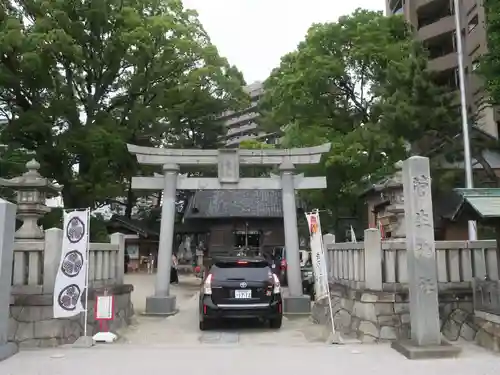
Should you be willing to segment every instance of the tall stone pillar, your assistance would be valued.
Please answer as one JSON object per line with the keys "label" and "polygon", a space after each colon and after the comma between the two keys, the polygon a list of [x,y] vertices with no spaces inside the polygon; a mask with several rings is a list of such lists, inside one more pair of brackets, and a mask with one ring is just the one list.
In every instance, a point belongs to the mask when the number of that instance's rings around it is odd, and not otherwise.
{"label": "tall stone pillar", "polygon": [[410,359],[445,357],[455,356],[459,353],[459,349],[441,341],[439,317],[437,269],[436,264],[434,230],[429,159],[425,157],[414,156],[405,161],[403,167],[403,184],[408,278],[410,306],[411,338],[410,342],[398,341],[392,344],[394,348]]}
{"label": "tall stone pillar", "polygon": [[157,270],[154,296],[147,297],[146,304],[146,314],[157,315],[170,315],[176,313],[176,297],[170,295],[170,282],[173,247],[174,233],[176,191],[177,187],[177,180],[179,169],[178,165],[172,164],[163,164],[164,180],[164,185],[162,199],[162,205],[160,235],[158,251]]}
{"label": "tall stone pillar", "polygon": [[17,352],[17,344],[7,342],[9,325],[9,313],[10,305],[11,283],[13,257],[14,237],[16,218],[16,205],[2,199],[0,199],[0,362],[8,357]]}
{"label": "tall stone pillar", "polygon": [[310,312],[310,297],[302,294],[302,284],[300,264],[299,241],[295,192],[293,171],[296,169],[290,161],[286,161],[280,165],[283,213],[287,270],[287,276],[289,296],[284,296],[284,307],[283,311],[286,313],[297,314]]}

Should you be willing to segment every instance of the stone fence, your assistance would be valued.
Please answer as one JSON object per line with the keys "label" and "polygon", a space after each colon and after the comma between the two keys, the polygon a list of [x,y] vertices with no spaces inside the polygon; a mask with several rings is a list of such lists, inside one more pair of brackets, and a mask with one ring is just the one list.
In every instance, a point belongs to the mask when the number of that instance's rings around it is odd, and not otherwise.
{"label": "stone fence", "polygon": [[[8,340],[15,343],[21,347],[53,346],[73,342],[83,333],[83,320],[81,315],[65,319],[53,319],[53,293],[55,280],[60,261],[62,248],[63,230],[56,228],[45,230],[43,239],[25,240],[16,240],[13,247],[12,282],[8,330]],[[125,239],[123,234],[115,233],[110,236],[110,243],[89,243],[89,292],[88,305],[89,311],[87,325],[89,334],[95,333],[98,328],[94,318],[94,306],[96,295],[102,294],[105,290],[115,296],[115,317],[111,324],[111,329],[114,330],[128,324],[130,318],[134,313],[131,299],[132,285],[124,285],[124,265]]]}
{"label": "stone fence", "polygon": [[[406,249],[406,242],[399,240],[381,240],[378,229],[367,229],[365,233],[365,241],[358,243],[328,243],[331,236],[325,235],[324,240],[335,325],[338,330],[346,334],[353,335],[364,342],[406,339],[410,338],[410,311]],[[500,351],[500,290],[496,241],[486,241],[435,241],[439,307],[439,317],[442,336],[451,341],[461,340],[474,341],[483,346],[496,351]],[[313,319],[320,323],[329,324],[328,304],[324,300],[316,302],[313,308]]]}
{"label": "stone fence", "polygon": [[[99,327],[94,319],[94,307],[96,296],[108,293],[114,296],[115,315],[110,325],[112,331],[128,324],[134,312],[131,300],[132,286],[124,284],[124,267],[125,239],[123,234],[112,234],[110,243],[91,243],[89,249],[89,278],[88,299],[85,303],[88,311],[88,317],[85,323],[82,314],[63,319],[53,319],[53,296],[55,280],[61,259],[63,231],[57,228],[53,228],[43,231],[38,225],[38,220],[51,210],[46,205],[46,199],[58,195],[63,188],[37,173],[40,165],[35,159],[26,163],[27,171],[20,176],[9,179],[0,179],[0,186],[12,189],[16,194],[16,205],[0,198],[0,360],[10,355],[19,347],[53,346],[73,342],[83,334],[85,326],[89,335],[93,335]],[[23,223],[16,232],[16,219]]]}
{"label": "stone fence", "polygon": [[[357,289],[366,289],[380,291],[395,291],[407,288],[408,278],[405,240],[382,241],[378,229],[367,229],[365,233],[365,242],[353,243],[325,243],[326,254],[328,262],[328,275],[331,282],[342,284]],[[481,241],[435,241],[437,274],[440,289],[471,288],[473,279],[480,279],[499,280],[499,274],[497,257],[496,240],[483,240]],[[329,239],[326,235],[325,240]]]}
{"label": "stone fence", "polygon": [[[15,241],[12,274],[12,294],[37,294],[52,293],[61,255],[63,231],[57,228],[52,228],[45,231],[45,238],[40,240],[24,241]],[[89,284],[92,288],[107,285],[117,285],[123,283],[125,242],[123,234],[115,233],[111,236],[111,243],[91,243],[89,251]]]}

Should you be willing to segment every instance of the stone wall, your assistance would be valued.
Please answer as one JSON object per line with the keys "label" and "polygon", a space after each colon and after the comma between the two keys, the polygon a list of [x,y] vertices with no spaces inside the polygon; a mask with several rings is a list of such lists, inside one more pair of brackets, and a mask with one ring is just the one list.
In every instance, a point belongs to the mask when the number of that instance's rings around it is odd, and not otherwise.
{"label": "stone wall", "polygon": [[[393,340],[399,337],[407,337],[409,333],[409,307],[404,294],[355,290],[341,285],[331,285],[331,291],[332,305],[336,330],[349,335],[354,335],[363,342],[373,342],[381,340]],[[314,321],[320,324],[329,324],[330,320],[327,299],[314,303],[312,314]]]}
{"label": "stone wall", "polygon": [[450,333],[454,334],[449,336],[450,341],[455,337],[457,337],[457,332],[459,332],[458,336],[467,339],[473,340],[481,346],[496,352],[500,352],[500,316],[477,311],[474,314],[470,312],[464,320],[463,317],[455,316],[454,320],[454,324],[451,325],[452,329]]}
{"label": "stone wall", "polygon": [[[83,315],[64,319],[53,319],[52,295],[46,294],[44,295],[13,295],[11,299],[9,323],[9,331],[8,340],[17,343],[21,348],[38,347],[51,347],[59,345],[72,343],[83,334]],[[132,284],[106,287],[108,293],[115,295],[115,319],[109,323],[110,330],[114,331],[129,324],[134,312],[131,300]],[[94,308],[96,295],[103,295],[104,288],[89,289],[88,334],[92,335],[98,331],[98,323],[94,319]]]}
{"label": "stone wall", "polygon": [[[335,327],[339,331],[348,335],[353,335],[363,342],[374,342],[399,339],[410,338],[410,322],[408,292],[383,292],[354,290],[343,285],[331,285],[331,293]],[[444,291],[439,293],[441,330],[444,337],[451,341],[462,339],[469,341],[475,341],[479,344],[493,350],[500,351],[500,320],[496,323],[486,319],[487,317],[474,316],[471,290]],[[330,324],[327,299],[314,303],[312,314],[314,321],[320,324]]]}

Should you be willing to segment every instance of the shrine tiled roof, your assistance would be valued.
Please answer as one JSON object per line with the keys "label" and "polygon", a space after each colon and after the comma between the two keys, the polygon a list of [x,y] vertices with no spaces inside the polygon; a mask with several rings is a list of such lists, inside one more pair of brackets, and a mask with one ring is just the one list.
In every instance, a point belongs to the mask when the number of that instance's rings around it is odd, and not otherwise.
{"label": "shrine tiled roof", "polygon": [[463,213],[470,219],[482,221],[500,218],[500,188],[488,188],[468,189],[463,188],[454,190],[462,197],[461,203],[454,215],[454,219],[457,220],[459,216]]}

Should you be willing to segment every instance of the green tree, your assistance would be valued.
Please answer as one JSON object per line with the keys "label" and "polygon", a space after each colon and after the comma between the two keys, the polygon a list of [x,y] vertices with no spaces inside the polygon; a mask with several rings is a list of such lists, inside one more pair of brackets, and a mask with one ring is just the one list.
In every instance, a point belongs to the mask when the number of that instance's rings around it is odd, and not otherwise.
{"label": "green tree", "polygon": [[7,0],[0,4],[0,107],[9,122],[0,135],[0,142],[33,151],[42,166],[41,173],[63,185],[63,196],[66,207],[96,207],[107,202],[110,197],[127,196],[129,212],[136,199],[130,189],[130,177],[141,171],[132,156],[128,154],[125,144],[131,143],[149,146],[185,146],[184,137],[193,137],[190,144],[199,147],[215,142],[221,130],[217,115],[228,108],[237,107],[244,99],[241,74],[219,55],[199,21],[195,12],[184,9],[180,0]]}
{"label": "green tree", "polygon": [[500,41],[500,2],[496,0],[484,0],[485,14],[485,21],[488,49],[488,53],[483,56],[480,60],[480,64],[479,71],[485,82],[485,87],[489,97],[490,104],[498,106],[500,103]]}
{"label": "green tree", "polygon": [[[260,166],[256,165],[254,166],[241,166],[240,169],[241,169],[240,173],[242,177],[268,177],[273,171],[276,172],[272,167]],[[254,139],[250,139],[248,140],[243,140],[239,145],[239,149],[263,150],[268,149],[274,149],[276,146]]]}
{"label": "green tree", "polygon": [[331,151],[320,165],[308,167],[306,171],[311,174],[326,175],[329,189],[303,194],[310,206],[326,210],[325,229],[338,227],[337,222],[340,217],[360,216],[363,211],[358,195],[370,182],[374,182],[391,172],[395,162],[404,158],[410,153],[424,154],[435,146],[436,137],[459,132],[457,113],[451,104],[451,96],[432,83],[432,76],[426,66],[427,59],[424,48],[414,40],[412,31],[401,16],[386,17],[380,12],[357,10],[353,14],[340,18],[338,22],[313,25],[297,49],[282,58],[280,66],[274,70],[265,84],[265,94],[261,104],[263,123],[271,126],[271,130],[284,129],[283,147],[302,147],[331,142]]}
{"label": "green tree", "polygon": [[275,148],[273,144],[270,144],[254,139],[243,140],[239,145],[239,148],[244,149],[253,149],[257,150],[262,149],[273,149]]}

